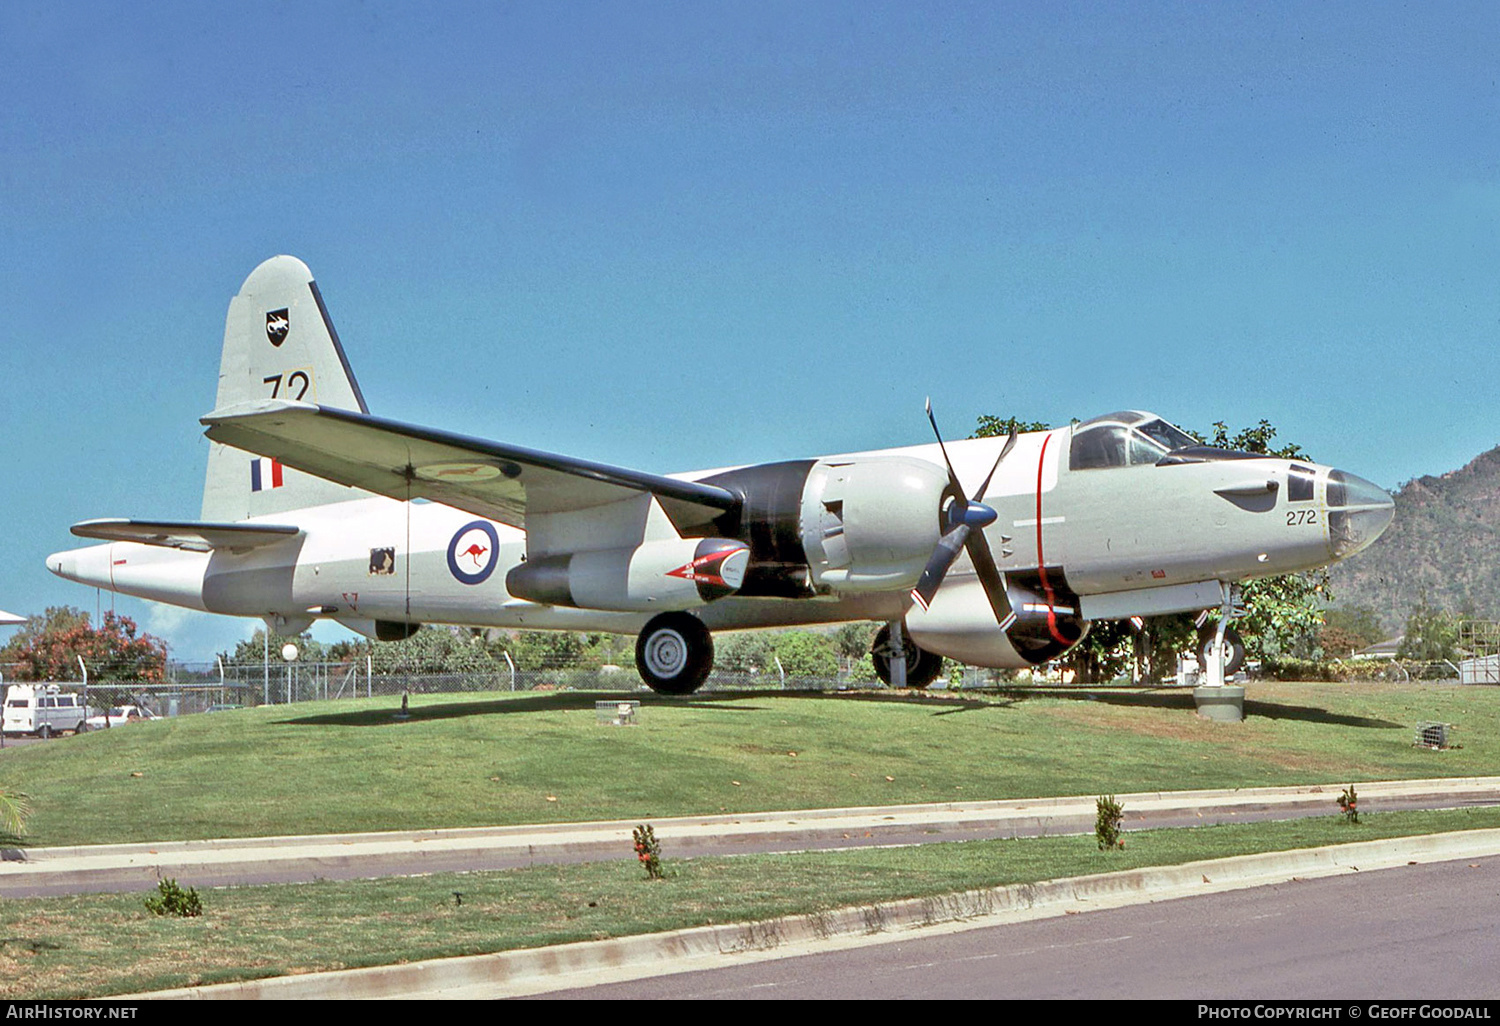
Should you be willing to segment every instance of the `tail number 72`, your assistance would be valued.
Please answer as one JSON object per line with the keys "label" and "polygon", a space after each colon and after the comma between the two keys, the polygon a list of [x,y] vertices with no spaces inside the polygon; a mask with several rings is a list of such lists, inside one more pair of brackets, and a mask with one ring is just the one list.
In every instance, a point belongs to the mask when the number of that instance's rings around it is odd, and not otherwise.
{"label": "tail number 72", "polygon": [[287,393],[287,398],[295,400],[303,400],[312,385],[310,371],[296,370],[286,374],[276,374],[263,378],[263,382],[271,386],[271,398],[280,398],[280,392],[284,386]]}

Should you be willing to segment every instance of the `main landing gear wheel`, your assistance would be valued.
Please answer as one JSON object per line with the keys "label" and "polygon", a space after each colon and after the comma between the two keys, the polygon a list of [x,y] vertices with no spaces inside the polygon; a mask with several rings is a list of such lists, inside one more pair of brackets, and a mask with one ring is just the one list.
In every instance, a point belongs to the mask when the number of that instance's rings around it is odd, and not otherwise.
{"label": "main landing gear wheel", "polygon": [[[1244,666],[1246,654],[1245,645],[1242,638],[1234,628],[1230,627],[1226,630],[1224,639],[1225,649],[1224,676],[1226,680]],[[1205,668],[1209,665],[1210,652],[1214,639],[1216,627],[1208,626],[1200,634],[1197,651],[1200,666]]]}
{"label": "main landing gear wheel", "polygon": [[683,695],[697,690],[707,678],[713,664],[713,642],[708,629],[695,617],[686,613],[672,612],[658,615],[648,622],[638,636],[636,648],[636,665],[643,680],[655,691],[662,694]]}
{"label": "main landing gear wheel", "polygon": [[[907,687],[918,689],[927,687],[940,675],[942,667],[942,657],[918,648],[908,637],[904,642],[905,658],[907,673]],[[890,630],[888,624],[877,631],[871,647],[871,655],[877,677],[888,686],[891,681],[890,665],[891,661]]]}

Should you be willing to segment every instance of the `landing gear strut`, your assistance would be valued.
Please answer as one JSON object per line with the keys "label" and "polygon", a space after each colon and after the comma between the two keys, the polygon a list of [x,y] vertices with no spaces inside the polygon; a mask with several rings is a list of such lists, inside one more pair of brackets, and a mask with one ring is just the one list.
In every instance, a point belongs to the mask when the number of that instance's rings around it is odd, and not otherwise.
{"label": "landing gear strut", "polygon": [[714,651],[711,634],[699,619],[687,613],[670,612],[658,615],[649,621],[638,636],[636,648],[636,665],[643,680],[657,693],[674,695],[690,694],[701,686],[712,668]]}
{"label": "landing gear strut", "polygon": [[901,623],[897,621],[881,627],[875,636],[871,649],[871,655],[877,677],[885,684],[897,687],[926,688],[941,674],[942,657],[921,649],[908,639]]}
{"label": "landing gear strut", "polygon": [[1208,719],[1223,722],[1239,722],[1243,720],[1245,687],[1227,684],[1226,678],[1242,664],[1244,657],[1244,645],[1238,634],[1228,626],[1232,620],[1246,615],[1238,585],[1225,582],[1222,586],[1222,604],[1219,622],[1200,640],[1199,655],[1203,673],[1202,683],[1193,692],[1198,714]]}
{"label": "landing gear strut", "polygon": [[1223,584],[1223,602],[1218,623],[1211,629],[1206,629],[1201,636],[1198,651],[1200,663],[1204,670],[1207,686],[1221,686],[1244,664],[1245,646],[1239,634],[1228,625],[1233,620],[1243,617],[1246,613],[1239,586],[1235,584]]}

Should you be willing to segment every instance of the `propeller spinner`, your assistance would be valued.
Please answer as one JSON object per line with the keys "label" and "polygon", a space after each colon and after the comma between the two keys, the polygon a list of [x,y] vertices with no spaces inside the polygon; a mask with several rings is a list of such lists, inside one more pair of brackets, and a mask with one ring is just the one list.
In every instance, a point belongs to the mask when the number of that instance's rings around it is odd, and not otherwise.
{"label": "propeller spinner", "polygon": [[944,509],[945,531],[911,594],[912,600],[926,611],[960,550],[968,552],[1000,629],[1008,629],[1016,618],[1009,600],[1006,582],[996,565],[982,529],[994,522],[998,515],[994,509],[977,500],[984,496],[996,470],[1015,445],[1017,433],[1012,431],[990,471],[972,497],[968,499],[953,468],[928,398],[926,411],[942,452],[955,498]]}

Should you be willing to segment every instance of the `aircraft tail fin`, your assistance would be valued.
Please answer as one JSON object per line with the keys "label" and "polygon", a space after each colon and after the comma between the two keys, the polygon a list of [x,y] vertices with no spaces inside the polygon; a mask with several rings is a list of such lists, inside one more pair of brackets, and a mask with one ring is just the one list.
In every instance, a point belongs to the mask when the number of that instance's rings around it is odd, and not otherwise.
{"label": "aircraft tail fin", "polygon": [[[227,313],[215,410],[254,400],[284,398],[368,413],[364,400],[312,274],[306,265],[292,256],[276,256],[256,267],[231,302]],[[204,521],[233,521],[362,497],[368,494],[283,467],[279,462],[211,442],[202,508]]]}

